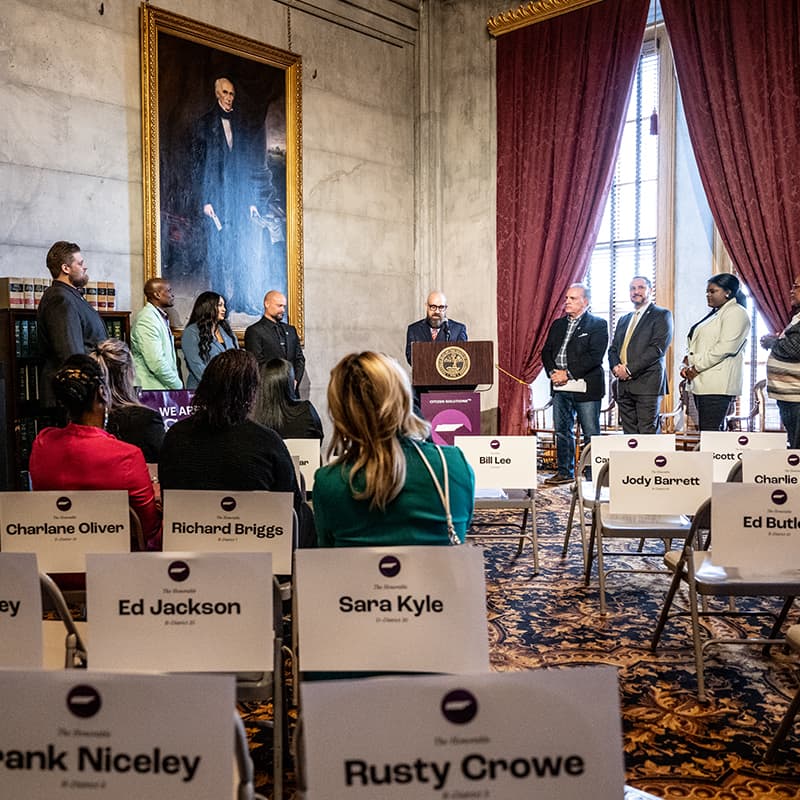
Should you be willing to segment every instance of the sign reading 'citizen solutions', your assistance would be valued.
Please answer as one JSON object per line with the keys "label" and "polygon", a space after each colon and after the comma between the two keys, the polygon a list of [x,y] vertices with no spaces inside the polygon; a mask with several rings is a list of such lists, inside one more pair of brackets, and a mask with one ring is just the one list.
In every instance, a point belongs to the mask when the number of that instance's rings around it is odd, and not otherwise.
{"label": "sign reading 'citizen solutions'", "polygon": [[303,644],[299,665],[303,671],[477,671],[488,669],[488,635],[485,612],[485,583],[482,551],[468,547],[400,547],[396,548],[348,548],[320,550],[298,550],[295,557],[299,635]]}
{"label": "sign reading 'citizen solutions'", "polygon": [[85,553],[121,553],[130,551],[130,533],[128,492],[119,491],[40,492],[0,492],[0,549],[4,552],[37,552],[39,569],[45,572],[83,572],[85,568]]}
{"label": "sign reading 'citizen solutions'", "polygon": [[556,797],[560,800],[620,800],[624,781],[617,680],[615,670],[605,667],[476,675],[373,679],[358,681],[315,682],[301,684],[302,703],[306,720],[305,745],[308,797],[317,800],[343,800],[347,798],[490,798],[497,800]]}
{"label": "sign reading 'citizen solutions'", "polygon": [[660,515],[693,514],[697,508],[711,494],[712,472],[712,457],[710,453],[688,452],[643,452],[611,451],[609,455],[609,479],[610,513],[617,515]]}
{"label": "sign reading 'citizen solutions'", "polygon": [[81,675],[71,671],[0,671],[0,700],[5,718],[15,720],[13,725],[0,726],[0,784],[5,798],[60,797],[75,799],[109,797],[119,800],[140,800],[145,797],[168,797],[172,800],[213,800],[230,795],[232,783],[232,710],[234,706],[234,680],[232,676],[111,675],[95,671]]}
{"label": "sign reading 'citizen solutions'", "polygon": [[87,555],[87,600],[92,622],[91,660],[93,668],[112,670],[218,671],[261,670],[272,663],[272,559],[269,553],[213,554],[179,553],[166,554],[146,553],[125,556]]}
{"label": "sign reading 'citizen solutions'", "polygon": [[293,493],[258,491],[233,493],[207,490],[164,490],[163,548],[165,552],[191,551],[196,552],[268,552],[272,554],[274,571],[278,574],[290,574],[293,531]]}

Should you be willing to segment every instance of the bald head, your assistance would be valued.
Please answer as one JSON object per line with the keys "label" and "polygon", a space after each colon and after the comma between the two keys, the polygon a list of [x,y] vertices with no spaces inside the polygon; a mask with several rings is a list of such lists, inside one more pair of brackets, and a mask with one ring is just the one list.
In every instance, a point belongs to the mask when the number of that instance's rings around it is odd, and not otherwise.
{"label": "bald head", "polygon": [[447,300],[445,294],[437,290],[430,293],[426,301],[426,316],[428,324],[431,328],[439,328],[447,319]]}
{"label": "bald head", "polygon": [[174,293],[169,282],[162,278],[151,278],[145,283],[144,292],[147,301],[159,308],[167,308],[174,306]]}
{"label": "bald head", "polygon": [[271,290],[265,295],[264,302],[264,316],[274,322],[278,322],[282,321],[285,315],[287,301],[285,296],[280,292],[276,290]]}

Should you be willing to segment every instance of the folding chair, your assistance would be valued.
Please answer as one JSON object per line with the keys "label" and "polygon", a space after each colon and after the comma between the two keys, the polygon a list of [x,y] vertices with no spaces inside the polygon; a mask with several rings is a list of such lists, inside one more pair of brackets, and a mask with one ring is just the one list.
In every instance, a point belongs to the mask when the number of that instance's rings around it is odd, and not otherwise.
{"label": "folding chair", "polygon": [[596,550],[600,595],[600,610],[602,614],[607,613],[606,592],[606,579],[608,575],[617,572],[642,573],[664,573],[664,569],[639,569],[617,568],[606,570],[604,561],[606,556],[624,555],[628,557],[652,558],[653,554],[640,551],[636,552],[605,551],[605,540],[613,538],[638,539],[659,539],[665,542],[665,550],[669,549],[669,543],[672,538],[685,536],[691,525],[690,520],[685,515],[612,515],[609,510],[609,504],[601,502],[603,489],[608,487],[608,476],[609,464],[605,463],[595,480],[595,491],[594,506],[592,510],[592,523],[585,567],[585,585],[589,585],[596,541]]}
{"label": "folding chair", "polygon": [[[580,530],[583,562],[585,568],[587,561],[587,548],[588,534],[585,513],[593,513],[595,505],[595,488],[592,480],[585,477],[591,465],[591,442],[582,451],[575,474],[575,483],[571,486],[572,495],[561,558],[566,558],[575,516],[577,511]],[[608,488],[604,487],[599,502],[608,503]]]}
{"label": "folding chair", "polygon": [[87,649],[78,627],[73,619],[61,590],[49,575],[43,573],[39,573],[40,584],[42,592],[42,601],[43,610],[53,610],[59,619],[53,622],[45,620],[43,624],[43,633],[45,640],[45,650],[48,651],[47,644],[51,638],[48,631],[63,627],[64,645],[64,669],[85,668],[87,664]]}
{"label": "folding chair", "polygon": [[[467,536],[471,539],[481,539],[489,541],[518,541],[518,546],[515,558],[521,555],[526,542],[530,543],[533,557],[533,575],[539,574],[538,536],[535,509],[535,489],[531,488],[527,490],[504,490],[505,497],[476,498],[474,504],[475,511],[490,510],[522,510],[522,518],[519,524],[519,533],[504,533],[478,532],[476,528],[485,527],[506,527],[504,523],[480,522],[473,521]],[[531,529],[530,533],[525,532],[529,517],[531,521]]]}
{"label": "folding chair", "polygon": [[[774,763],[777,759],[778,750],[793,727],[795,718],[800,710],[800,685],[787,710],[766,752],[764,760],[768,763]],[[793,625],[787,630],[786,639],[786,644],[796,652],[800,654],[800,625]]]}
{"label": "folding chair", "polygon": [[[769,645],[781,643],[778,634],[800,589],[800,572],[774,576],[742,577],[736,569],[728,570],[712,565],[711,557],[711,500],[707,500],[698,508],[681,550],[667,552],[664,558],[665,564],[674,575],[651,642],[651,649],[654,653],[669,617],[690,616],[692,639],[696,665],[698,698],[705,702],[704,650],[712,644]],[[750,618],[772,616],[774,623],[767,637],[713,637],[701,640],[700,617],[716,618],[737,617]],[[707,607],[698,608],[699,599],[713,598],[756,597],[783,598],[783,606],[778,613],[760,610],[750,611],[738,611],[730,604],[718,610],[711,610]],[[671,612],[673,601],[682,582],[687,584],[689,591],[689,609]],[[696,550],[700,532],[709,531],[700,550]]]}

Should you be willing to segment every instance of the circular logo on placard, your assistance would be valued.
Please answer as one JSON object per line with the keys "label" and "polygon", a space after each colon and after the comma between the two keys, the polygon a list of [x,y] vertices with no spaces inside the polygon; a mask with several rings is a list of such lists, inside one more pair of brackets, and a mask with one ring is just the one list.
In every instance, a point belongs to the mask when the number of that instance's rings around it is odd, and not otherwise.
{"label": "circular logo on placard", "polygon": [[384,577],[391,578],[396,576],[400,573],[401,565],[399,559],[394,556],[384,556],[379,563],[379,570]]}
{"label": "circular logo on placard", "polygon": [[168,567],[168,574],[171,579],[176,582],[182,582],[188,579],[190,572],[189,565],[183,561],[172,561]]}
{"label": "circular logo on placard", "polygon": [[478,709],[478,704],[474,695],[467,690],[457,689],[447,693],[442,700],[441,705],[441,711],[444,717],[453,724],[465,724],[473,720],[477,713]]}
{"label": "circular logo on placard", "polygon": [[787,459],[787,463],[792,466],[797,466],[800,462],[800,456],[792,452]]}
{"label": "circular logo on placard", "polygon": [[67,695],[66,704],[69,711],[74,715],[81,718],[88,718],[93,716],[98,713],[102,705],[101,697],[98,691],[94,687],[87,685],[79,685],[72,688]]}
{"label": "circular logo on placard", "polygon": [[786,503],[788,498],[787,494],[784,490],[780,489],[775,489],[771,494],[771,501],[777,505],[782,505]]}
{"label": "circular logo on placard", "polygon": [[748,444],[749,443],[749,439],[750,438],[745,435],[740,435],[737,440],[739,445],[744,446]]}
{"label": "circular logo on placard", "polygon": [[491,449],[496,450],[500,447],[500,442],[496,439],[494,439],[490,441],[490,445]]}
{"label": "circular logo on placard", "polygon": [[638,440],[636,439],[629,439],[627,443],[627,445],[630,449],[634,449],[638,447]]}
{"label": "circular logo on placard", "polygon": [[654,460],[654,464],[658,467],[664,467],[667,463],[666,457],[662,455],[657,455]]}
{"label": "circular logo on placard", "polygon": [[233,497],[227,496],[220,501],[220,505],[223,510],[227,512],[230,512],[236,509],[237,504],[236,501]]}
{"label": "circular logo on placard", "polygon": [[67,496],[63,496],[56,499],[56,506],[58,510],[63,511],[69,511],[72,506],[72,502]]}
{"label": "circular logo on placard", "polygon": [[468,352],[461,347],[453,346],[449,346],[442,349],[437,356],[435,364],[437,372],[441,377],[447,380],[457,380],[463,377],[469,372],[471,365],[471,361]]}

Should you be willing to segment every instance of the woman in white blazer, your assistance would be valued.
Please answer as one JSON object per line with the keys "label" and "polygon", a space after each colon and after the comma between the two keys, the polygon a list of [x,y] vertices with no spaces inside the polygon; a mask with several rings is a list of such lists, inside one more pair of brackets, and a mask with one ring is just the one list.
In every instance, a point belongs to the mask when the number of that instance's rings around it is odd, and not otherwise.
{"label": "woman in white blazer", "polygon": [[742,392],[744,350],[750,328],[750,319],[744,307],[745,301],[738,278],[728,273],[721,273],[709,279],[706,292],[708,305],[711,309],[708,315],[692,326],[689,331],[687,351],[680,374],[688,381],[698,410],[700,430],[721,431],[731,401]]}

